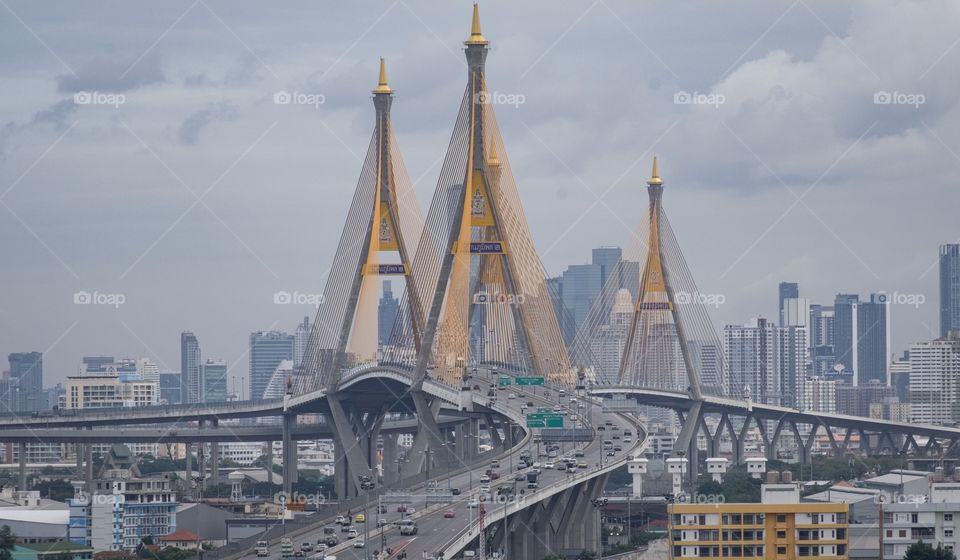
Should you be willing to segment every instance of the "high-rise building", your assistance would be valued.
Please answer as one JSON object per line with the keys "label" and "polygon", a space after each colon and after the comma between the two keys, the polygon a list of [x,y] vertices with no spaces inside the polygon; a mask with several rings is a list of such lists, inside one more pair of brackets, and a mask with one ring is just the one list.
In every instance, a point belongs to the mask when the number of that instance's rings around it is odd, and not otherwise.
{"label": "high-rise building", "polygon": [[181,377],[182,387],[181,398],[183,403],[191,403],[202,402],[201,363],[201,349],[197,337],[191,331],[183,331],[181,335]]}
{"label": "high-rise building", "polygon": [[632,318],[634,305],[631,294],[625,289],[620,289],[616,294],[615,301],[611,311],[608,323],[599,327],[591,340],[591,352],[597,361],[595,375],[598,381],[617,384],[617,379],[626,341],[627,332]]}
{"label": "high-rise building", "polygon": [[605,285],[610,275],[617,273],[617,265],[620,261],[622,257],[622,248],[614,246],[604,246],[592,249],[592,264],[599,266],[601,273],[601,286]]}
{"label": "high-rise building", "polygon": [[837,390],[838,382],[834,380],[827,380],[817,376],[809,376],[802,380],[800,384],[800,395],[798,407],[802,411],[826,413],[832,414],[837,412]]}
{"label": "high-rise building", "polygon": [[293,360],[294,352],[294,336],[283,332],[274,331],[264,332],[250,333],[249,344],[249,373],[250,399],[257,399],[264,398],[264,392],[279,363],[284,360]]}
{"label": "high-rise building", "polygon": [[42,371],[42,352],[27,352],[25,353],[11,353],[8,357],[10,368],[10,378],[17,380],[16,395],[16,411],[24,411],[29,412],[41,410],[43,378]]}
{"label": "high-rise building", "polygon": [[909,385],[912,420],[916,423],[929,424],[950,424],[960,421],[960,331],[951,331],[950,336],[912,345],[909,352]]}
{"label": "high-rise building", "polygon": [[798,283],[790,282],[780,282],[778,289],[778,303],[779,323],[783,325],[787,324],[785,320],[784,313],[785,300],[799,298],[799,287]]}
{"label": "high-rise building", "polygon": [[869,301],[860,301],[857,294],[837,294],[834,306],[834,333],[836,361],[848,371],[852,372],[854,385],[865,384],[875,379],[885,385],[889,384],[887,368],[888,364],[889,324],[887,296],[881,293],[871,295]]}
{"label": "high-rise building", "polygon": [[308,316],[305,316],[302,322],[297,325],[294,337],[294,367],[299,368],[308,344],[311,333],[311,324]]}
{"label": "high-rise building", "polygon": [[940,335],[945,338],[950,330],[960,330],[960,244],[944,244],[940,248],[939,260],[940,280]]}
{"label": "high-rise building", "polygon": [[811,352],[812,372],[817,375],[823,375],[832,370],[836,362],[835,353],[834,328],[834,308],[830,306],[824,306],[813,303],[810,307],[809,334],[809,344]]}
{"label": "high-rise building", "polygon": [[799,397],[800,382],[810,371],[809,351],[807,337],[807,328],[803,326],[785,326],[777,329],[777,369],[780,386],[781,399],[780,404],[796,408]]}
{"label": "high-rise building", "polygon": [[182,387],[181,376],[179,372],[161,372],[159,376],[160,398],[161,404],[180,404],[182,401]]}
{"label": "high-rise building", "polygon": [[227,366],[225,361],[216,361],[207,359],[202,366],[203,392],[204,403],[227,402]]}
{"label": "high-rise building", "polygon": [[744,325],[727,325],[724,329],[724,350],[732,392],[741,391],[744,396],[749,395],[754,402],[779,405],[781,392],[780,381],[777,372],[777,337],[776,326],[759,316]]}
{"label": "high-rise building", "polygon": [[391,280],[385,280],[383,283],[383,292],[378,305],[378,342],[381,347],[389,343],[389,338],[393,328],[399,309],[399,299],[393,295]]}
{"label": "high-rise building", "polygon": [[570,328],[563,333],[567,341],[573,340],[580,326],[588,316],[594,301],[600,293],[603,286],[602,281],[602,268],[598,265],[590,264],[570,265],[562,275],[563,286],[561,299],[563,307],[570,313],[572,324],[561,326]]}
{"label": "high-rise building", "polygon": [[809,329],[811,318],[811,301],[806,298],[788,298],[783,300],[781,314],[780,326],[794,326],[803,327]]}
{"label": "high-rise building", "polygon": [[898,399],[902,403],[910,403],[910,376],[911,368],[909,350],[903,352],[901,357],[893,360],[889,365],[890,383]]}
{"label": "high-rise building", "polygon": [[137,361],[137,372],[141,380],[159,382],[159,368],[157,364],[153,362],[148,358],[142,358]]}
{"label": "high-rise building", "polygon": [[871,417],[871,409],[873,405],[895,402],[897,398],[892,388],[875,379],[871,379],[867,382],[862,382],[858,385],[838,384],[837,389],[837,412],[841,414],[866,417]]}

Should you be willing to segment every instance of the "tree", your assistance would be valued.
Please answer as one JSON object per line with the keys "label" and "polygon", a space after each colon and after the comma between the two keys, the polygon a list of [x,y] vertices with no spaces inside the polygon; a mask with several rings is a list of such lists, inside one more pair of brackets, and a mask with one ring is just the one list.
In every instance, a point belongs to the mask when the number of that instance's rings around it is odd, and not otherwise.
{"label": "tree", "polygon": [[12,560],[12,553],[16,543],[16,537],[12,532],[8,525],[3,525],[0,529],[0,560]]}
{"label": "tree", "polygon": [[907,548],[904,558],[904,560],[956,560],[956,557],[952,551],[943,548],[942,543],[938,543],[936,548],[929,544],[922,541],[919,541]]}

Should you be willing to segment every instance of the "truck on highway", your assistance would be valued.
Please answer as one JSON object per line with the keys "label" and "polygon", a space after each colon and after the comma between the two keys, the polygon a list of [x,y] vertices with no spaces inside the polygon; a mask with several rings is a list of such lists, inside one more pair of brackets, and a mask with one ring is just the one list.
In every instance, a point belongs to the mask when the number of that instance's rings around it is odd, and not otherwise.
{"label": "truck on highway", "polygon": [[534,489],[538,488],[538,482],[539,470],[532,469],[526,472],[527,484],[527,489]]}
{"label": "truck on highway", "polygon": [[294,555],[293,545],[292,541],[288,538],[283,538],[281,545],[281,558],[288,558]]}
{"label": "truck on highway", "polygon": [[257,557],[269,557],[269,552],[268,541],[257,541],[255,548],[255,552]]}

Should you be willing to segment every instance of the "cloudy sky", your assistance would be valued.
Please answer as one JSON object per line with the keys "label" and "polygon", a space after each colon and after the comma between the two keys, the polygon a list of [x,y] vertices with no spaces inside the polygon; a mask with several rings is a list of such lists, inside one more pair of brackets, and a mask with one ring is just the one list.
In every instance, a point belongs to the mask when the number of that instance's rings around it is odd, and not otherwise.
{"label": "cloudy sky", "polygon": [[[82,355],[151,356],[165,369],[179,370],[179,331],[196,331],[206,357],[225,359],[236,377],[247,375],[246,336],[255,329],[292,329],[313,307],[273,304],[275,291],[321,292],[374,122],[369,90],[375,85],[378,56],[386,56],[395,97],[395,131],[424,207],[433,190],[466,79],[462,43],[469,31],[468,1],[286,2],[199,0],[144,3],[0,1],[0,70],[4,77],[0,100],[0,352],[43,350],[47,385],[75,372]],[[960,112],[957,104],[960,78],[960,5],[949,0],[836,2],[815,0],[731,2],[595,0],[558,2],[486,0],[481,7],[485,35],[492,41],[487,69],[490,89],[520,103],[496,108],[535,241],[550,275],[589,259],[590,247],[625,243],[645,209],[650,156],[659,155],[666,185],[665,206],[701,291],[726,296],[713,318],[717,326],[775,312],[777,282],[798,280],[802,294],[828,304],[836,293],[883,291],[917,297],[893,307],[895,351],[938,330],[936,247],[960,239]],[[123,295],[123,305],[75,305],[76,292]],[[277,105],[273,97],[278,91],[299,92],[304,104]]]}

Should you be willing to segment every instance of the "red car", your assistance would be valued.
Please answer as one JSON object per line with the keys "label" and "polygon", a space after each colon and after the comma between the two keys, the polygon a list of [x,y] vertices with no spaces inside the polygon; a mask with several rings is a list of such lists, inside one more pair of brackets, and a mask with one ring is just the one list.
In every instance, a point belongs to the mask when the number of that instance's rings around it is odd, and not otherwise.
{"label": "red car", "polygon": [[397,512],[403,513],[407,512],[407,507],[405,504],[401,504],[397,506]]}
{"label": "red car", "polygon": [[444,514],[444,518],[450,519],[455,518],[455,512],[452,510],[446,510]]}

